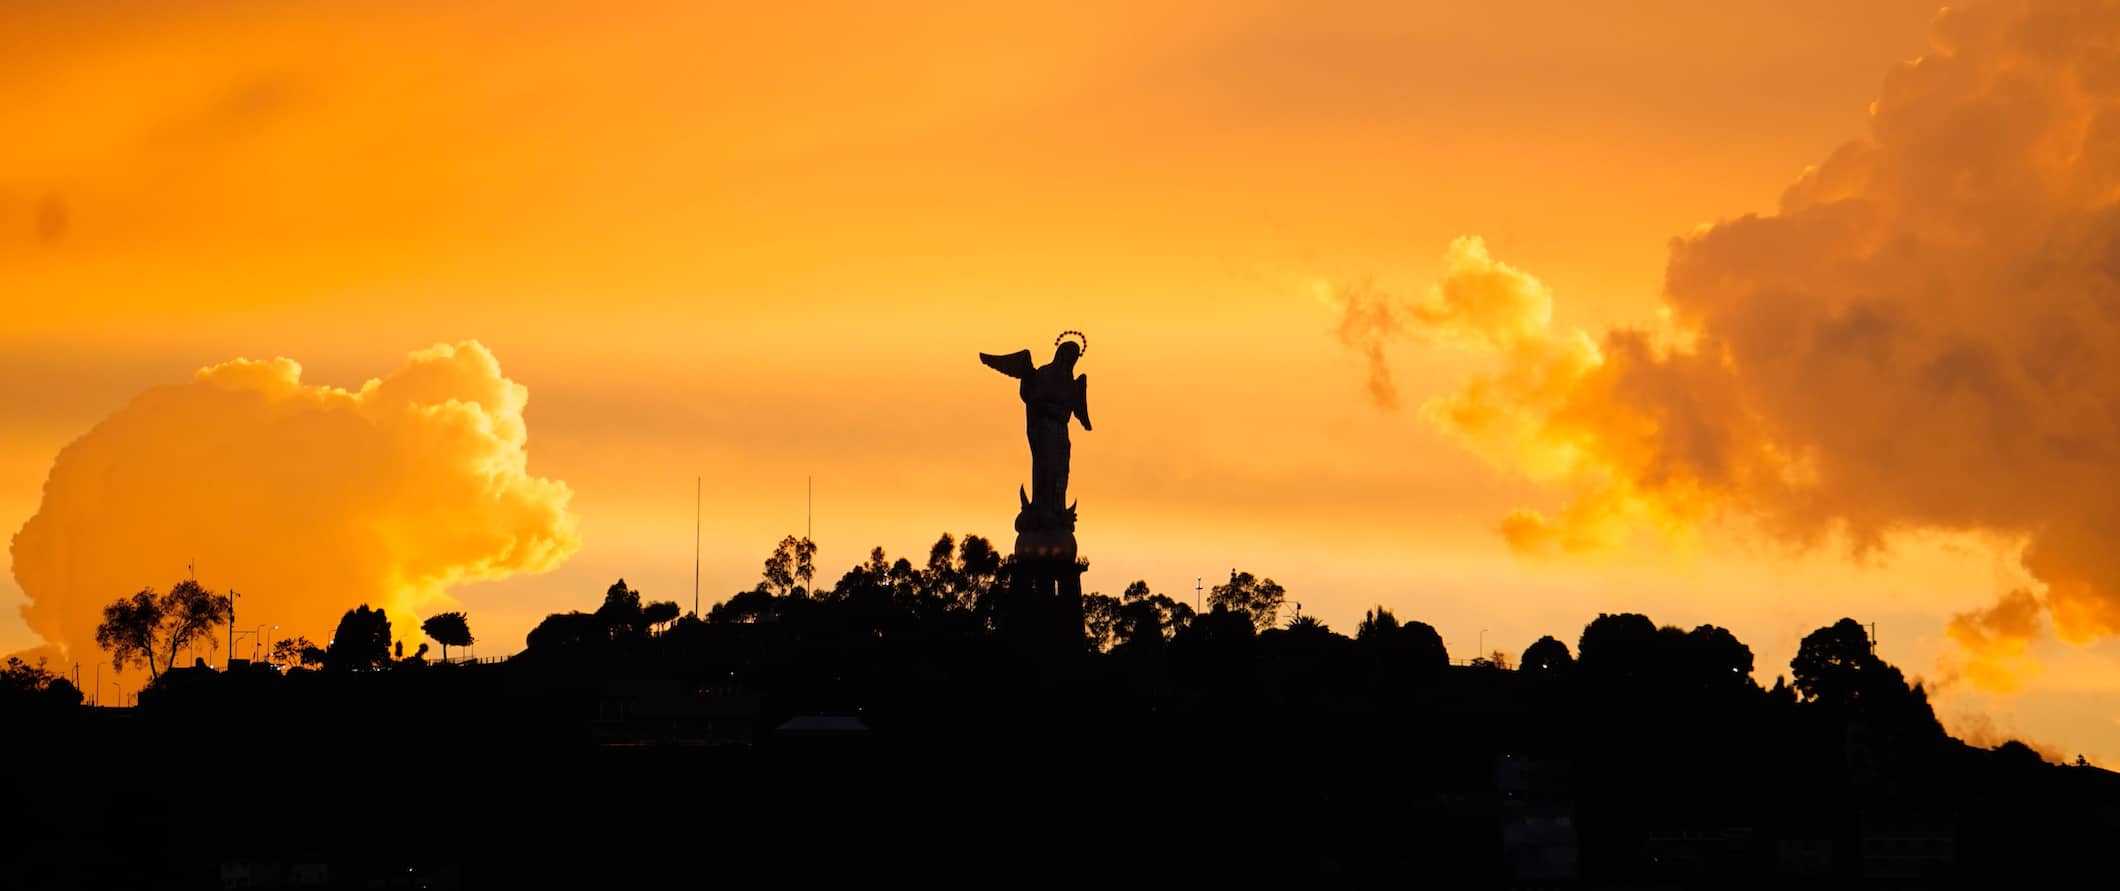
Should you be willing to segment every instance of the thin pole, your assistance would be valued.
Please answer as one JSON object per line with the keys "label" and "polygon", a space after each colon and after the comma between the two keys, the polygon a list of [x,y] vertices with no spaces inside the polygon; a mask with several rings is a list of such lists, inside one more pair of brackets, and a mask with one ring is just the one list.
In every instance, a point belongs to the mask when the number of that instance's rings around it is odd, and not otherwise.
{"label": "thin pole", "polygon": [[235,649],[235,642],[236,634],[234,600],[241,595],[236,590],[230,589],[231,610],[229,620],[230,627],[229,650],[224,659],[224,671],[232,669],[232,660]]}
{"label": "thin pole", "polygon": [[695,477],[695,598],[693,614],[697,618],[699,611],[700,544],[700,534],[702,487],[701,477]]}

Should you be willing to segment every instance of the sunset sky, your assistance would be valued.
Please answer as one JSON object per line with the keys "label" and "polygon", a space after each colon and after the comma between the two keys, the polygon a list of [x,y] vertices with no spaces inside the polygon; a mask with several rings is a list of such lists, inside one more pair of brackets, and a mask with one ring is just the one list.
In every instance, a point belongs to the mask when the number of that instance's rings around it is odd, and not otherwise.
{"label": "sunset sky", "polygon": [[[864,5],[271,3],[84,4],[29,0],[0,13],[0,519],[16,545],[0,589],[0,652],[73,642],[86,687],[99,653],[81,650],[80,622],[41,635],[17,606],[80,617],[117,596],[184,577],[243,592],[236,623],[327,638],[330,618],[361,602],[469,612],[479,655],[507,655],[543,614],[592,607],[612,580],[692,606],[694,477],[703,480],[702,604],[752,586],[775,540],[802,532],[810,478],[822,581],[879,546],[918,561],[941,532],[987,534],[1005,547],[1028,464],[1015,385],[976,362],[1082,329],[1094,432],[1073,434],[1086,587],[1114,594],[1133,578],[1185,599],[1237,568],[1276,578],[1306,612],[1347,633],[1373,603],[1435,625],[1457,659],[1554,635],[1570,643],[1600,610],[1733,629],[1770,685],[1806,632],[1846,615],[1877,625],[1881,655],[1928,681],[1945,725],[1980,742],[2004,736],[2120,764],[2119,577],[2087,555],[2113,511],[2091,494],[2120,456],[2119,290],[2074,272],[2117,269],[2120,117],[2103,109],[2120,78],[2120,17],[2102,6],[2056,23],[2001,2],[1939,17],[1934,0],[1058,4]],[[1896,340],[1871,363],[1821,364],[1827,329]],[[1899,370],[1937,387],[1927,409],[1905,403]]]}

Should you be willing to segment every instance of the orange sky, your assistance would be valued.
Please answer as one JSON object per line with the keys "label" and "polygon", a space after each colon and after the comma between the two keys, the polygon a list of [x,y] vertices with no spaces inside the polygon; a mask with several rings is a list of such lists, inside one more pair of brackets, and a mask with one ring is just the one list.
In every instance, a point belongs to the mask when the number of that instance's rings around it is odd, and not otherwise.
{"label": "orange sky", "polygon": [[[35,512],[56,452],[141,391],[237,356],[299,360],[304,382],[356,389],[428,346],[476,338],[527,391],[528,472],[570,487],[581,548],[557,570],[453,587],[489,654],[509,653],[542,614],[590,605],[621,574],[650,597],[691,601],[692,478],[705,478],[704,599],[749,587],[774,540],[803,528],[805,476],[815,476],[820,573],[831,579],[873,545],[916,557],[942,531],[1006,536],[1027,466],[1014,390],[973,355],[1047,345],[1061,328],[1086,330],[1095,433],[1076,433],[1074,484],[1091,587],[1113,592],[1137,576],[1174,595],[1237,567],[1278,578],[1309,611],[1345,632],[1373,602],[1436,624],[1457,657],[1575,634],[1597,611],[1640,610],[1667,624],[1727,624],[1754,649],[1764,682],[1783,671],[1800,635],[1846,614],[1879,624],[1885,656],[1925,676],[1949,653],[1944,624],[2020,581],[2012,543],[1963,534],[1914,534],[1859,567],[1831,548],[1798,555],[1709,530],[1689,545],[1657,541],[1576,559],[1519,558],[1493,532],[1500,516],[1549,494],[1455,446],[1409,408],[1378,412],[1317,283],[1365,278],[1404,292],[1427,287],[1453,238],[1471,234],[1559,294],[1555,323],[1593,329],[1655,320],[1671,239],[1702,223],[1770,209],[1803,169],[1861,133],[1887,68],[1927,50],[1931,2],[1866,2],[1416,3],[959,5],[930,7],[492,4],[208,3],[124,12],[37,0],[0,10],[0,235],[0,525],[12,531]],[[2107,762],[2120,761],[2120,648],[2035,642],[2040,671],[2007,697],[1951,686],[1938,708]],[[1391,358],[1409,406],[1454,389],[1479,357],[1407,346]],[[0,651],[39,642],[10,608],[0,613]],[[200,579],[242,588],[242,555]],[[275,621],[269,592],[251,590],[251,621]],[[165,586],[184,571],[171,564],[134,584]],[[14,579],[0,575],[0,605],[22,602]]]}

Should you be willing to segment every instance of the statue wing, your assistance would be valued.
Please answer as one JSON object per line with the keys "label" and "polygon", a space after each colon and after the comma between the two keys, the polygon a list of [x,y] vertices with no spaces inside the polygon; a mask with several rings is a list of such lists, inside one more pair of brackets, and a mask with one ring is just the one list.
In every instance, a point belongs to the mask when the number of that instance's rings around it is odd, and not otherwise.
{"label": "statue wing", "polygon": [[1011,377],[1021,379],[1028,378],[1036,369],[1028,349],[1005,355],[999,355],[980,353],[980,360],[986,365]]}
{"label": "statue wing", "polygon": [[1085,431],[1092,430],[1086,402],[1086,391],[1087,375],[1079,375],[1074,380],[1075,388],[1072,410],[1073,414],[1080,422]]}

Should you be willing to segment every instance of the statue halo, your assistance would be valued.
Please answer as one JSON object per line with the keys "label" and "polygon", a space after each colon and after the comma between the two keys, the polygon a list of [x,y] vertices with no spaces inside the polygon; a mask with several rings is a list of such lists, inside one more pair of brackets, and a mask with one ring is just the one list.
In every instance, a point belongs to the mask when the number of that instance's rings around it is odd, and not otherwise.
{"label": "statue halo", "polygon": [[1088,346],[1086,336],[1081,331],[1075,330],[1067,330],[1060,333],[1056,338],[1054,343],[1056,347],[1063,343],[1071,334],[1080,342],[1080,355],[1086,356]]}

